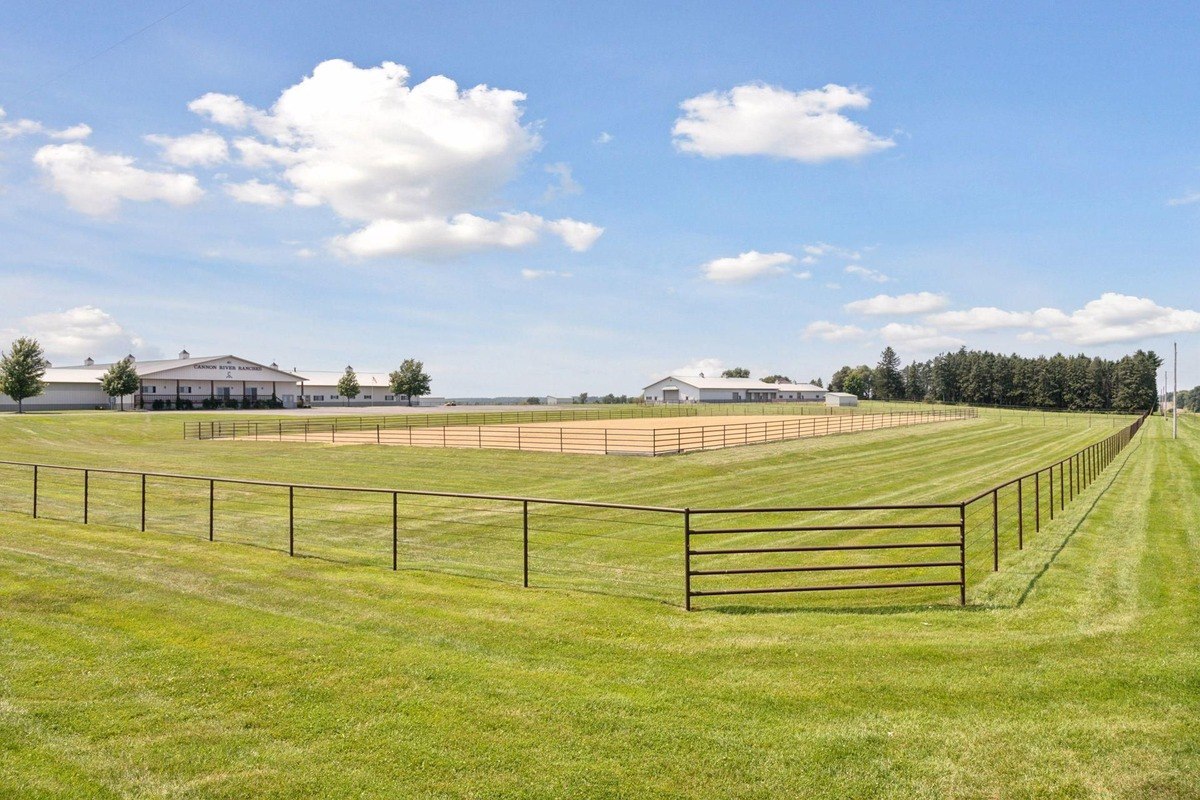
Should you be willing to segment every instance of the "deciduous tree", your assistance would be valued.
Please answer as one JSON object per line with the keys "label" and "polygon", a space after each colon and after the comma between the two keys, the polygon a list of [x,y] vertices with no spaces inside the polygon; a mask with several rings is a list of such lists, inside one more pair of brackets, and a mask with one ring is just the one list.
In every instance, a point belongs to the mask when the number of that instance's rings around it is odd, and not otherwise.
{"label": "deciduous tree", "polygon": [[23,400],[41,395],[45,389],[44,375],[49,363],[45,358],[43,350],[36,339],[21,337],[14,341],[9,352],[0,354],[0,392],[15,400],[18,405],[18,413],[23,413]]}
{"label": "deciduous tree", "polygon": [[356,374],[351,366],[347,366],[343,376],[338,380],[337,387],[339,394],[346,398],[346,403],[348,406],[350,401],[358,396],[361,390],[361,387]]}
{"label": "deciduous tree", "polygon": [[120,410],[124,410],[124,396],[132,394],[137,391],[140,385],[140,380],[132,361],[127,357],[111,365],[101,378],[101,387],[109,397],[118,397],[120,402]]}
{"label": "deciduous tree", "polygon": [[408,406],[411,406],[413,397],[419,397],[429,394],[431,386],[431,376],[424,372],[423,362],[408,357],[401,363],[400,368],[389,374],[390,387],[394,394],[406,396]]}

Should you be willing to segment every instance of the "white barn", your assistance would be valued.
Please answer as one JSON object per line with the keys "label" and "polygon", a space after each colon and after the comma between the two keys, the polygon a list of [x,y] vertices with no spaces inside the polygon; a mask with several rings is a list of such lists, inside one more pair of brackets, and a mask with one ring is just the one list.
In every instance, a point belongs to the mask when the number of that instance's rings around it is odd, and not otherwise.
{"label": "white barn", "polygon": [[710,378],[702,376],[684,376],[672,375],[650,384],[643,389],[643,399],[650,403],[678,403],[721,402],[727,403],[744,402],[821,402],[826,394],[826,389],[810,384],[776,384],[748,378]]}
{"label": "white barn", "polygon": [[[300,376],[281,370],[276,364],[265,365],[232,355],[201,357],[192,357],[185,349],[176,359],[132,361],[140,380],[138,392],[124,398],[125,408],[169,408],[213,406],[228,407],[251,407],[270,404],[285,407],[295,407]],[[111,398],[101,389],[100,380],[112,363],[95,363],[90,357],[82,365],[48,368],[43,379],[47,385],[42,395],[24,400],[24,407],[29,410],[105,409],[117,406],[121,398]],[[0,395],[0,410],[16,410],[17,403],[6,395]]]}
{"label": "white barn", "polygon": [[827,392],[825,398],[825,402],[827,406],[840,407],[852,407],[858,405],[858,399],[856,395],[842,392]]}

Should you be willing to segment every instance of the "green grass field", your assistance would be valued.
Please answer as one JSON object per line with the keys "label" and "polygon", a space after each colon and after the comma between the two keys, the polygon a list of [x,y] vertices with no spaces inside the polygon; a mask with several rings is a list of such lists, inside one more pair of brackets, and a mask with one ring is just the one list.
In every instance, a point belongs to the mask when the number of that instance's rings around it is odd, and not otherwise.
{"label": "green grass field", "polygon": [[[228,525],[219,540],[243,532],[246,545],[205,541],[165,511],[148,532],[0,513],[0,795],[24,797],[383,797],[1200,797],[1200,594],[1194,489],[1200,479],[1200,426],[1187,417],[1175,443],[1156,419],[1086,493],[1020,552],[1007,548],[1001,573],[975,572],[967,610],[921,594],[855,595],[709,608],[691,615],[670,604],[678,579],[673,564],[654,565],[650,578],[677,581],[655,592],[568,591],[574,573],[521,590],[490,539],[464,576],[431,567],[390,572],[380,558],[353,563],[281,556],[254,525]],[[0,417],[0,458],[64,464],[101,465],[302,482],[532,495],[679,506],[954,501],[1095,442],[1126,421],[1010,414],[974,420],[655,459],[527,453],[182,441],[178,415],[57,414]],[[680,541],[673,531],[628,541],[602,536],[608,557],[626,548],[653,561]],[[48,511],[70,519],[72,493],[66,484],[48,490]],[[331,546],[317,526],[306,534],[310,546]],[[580,537],[587,524],[573,520],[562,535]]]}

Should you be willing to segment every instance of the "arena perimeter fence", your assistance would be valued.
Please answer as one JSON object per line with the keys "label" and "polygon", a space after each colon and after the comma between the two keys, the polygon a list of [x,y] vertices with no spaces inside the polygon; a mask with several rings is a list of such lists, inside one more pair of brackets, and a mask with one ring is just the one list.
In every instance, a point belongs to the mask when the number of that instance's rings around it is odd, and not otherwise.
{"label": "arena perimeter fence", "polygon": [[[0,510],[67,521],[165,531],[211,541],[229,541],[342,562],[451,573],[536,586],[620,594],[678,603],[690,611],[698,598],[857,590],[927,590],[918,600],[944,603],[950,593],[965,605],[967,584],[1000,567],[1002,551],[1020,548],[1088,487],[1133,439],[1148,415],[1143,415],[1129,426],[1051,465],[1009,480],[959,503],[767,508],[679,508],[513,496],[303,484],[0,461]],[[846,577],[866,574],[870,581]]]}
{"label": "arena perimeter fence", "polygon": [[[816,415],[753,422],[659,428],[557,427],[544,424],[533,426],[494,424],[473,426],[403,427],[388,429],[381,424],[338,425],[336,420],[308,420],[291,425],[281,420],[266,424],[250,422],[240,438],[254,440],[403,445],[421,447],[500,449],[547,452],[643,455],[664,455],[821,436],[973,418],[978,414],[973,408],[913,410],[867,414]],[[224,438],[213,431],[222,423],[213,420],[210,431],[197,438],[209,439]],[[226,435],[231,439],[238,438],[236,424],[231,424]]]}
{"label": "arena perimeter fence", "polygon": [[549,410],[383,414],[367,416],[296,417],[261,420],[210,420],[184,423],[184,438],[208,439],[223,438],[265,438],[281,435],[301,435],[308,432],[314,433],[386,430],[412,428],[526,424],[624,419],[759,415],[804,415],[825,416],[848,412],[816,402],[796,402],[786,403],[722,403],[697,405],[675,404],[651,405],[634,404],[618,407]]}
{"label": "arena perimeter fence", "polygon": [[[800,416],[867,415],[885,413],[907,413],[929,410],[929,405],[919,401],[868,401],[886,405],[879,411],[858,407],[831,407],[815,402],[667,404],[652,405],[632,404],[617,407],[489,412],[452,412],[282,418],[207,420],[183,422],[183,439],[255,439],[289,437],[357,432],[367,434],[395,429],[535,424],[543,423],[653,418],[692,418],[710,416]],[[1075,422],[1082,418],[1087,427],[1117,426],[1123,417],[1133,416],[1123,412],[1107,411],[1076,412],[1067,410],[1009,406],[970,406],[958,404],[939,404],[939,409],[970,410],[974,415],[993,414],[1002,419],[1007,411],[1021,425],[1048,427]]]}

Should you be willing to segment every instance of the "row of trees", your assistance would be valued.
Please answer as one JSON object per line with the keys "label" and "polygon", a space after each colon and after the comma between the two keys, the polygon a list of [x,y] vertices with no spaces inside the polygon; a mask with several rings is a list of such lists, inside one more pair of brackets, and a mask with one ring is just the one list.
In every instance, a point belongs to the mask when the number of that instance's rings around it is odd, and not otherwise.
{"label": "row of trees", "polygon": [[[742,367],[736,367],[730,369],[724,370],[721,377],[726,378],[751,378],[750,369]],[[761,382],[775,384],[794,384],[798,382],[787,376],[779,374],[773,374],[761,378]],[[810,383],[817,386],[823,387],[822,379],[818,377],[810,380]]]}
{"label": "row of trees", "polygon": [[[424,372],[423,362],[410,358],[404,360],[398,369],[389,373],[389,387],[393,394],[405,397],[411,407],[413,398],[429,394],[431,386],[431,376]],[[339,380],[337,386],[339,394],[346,398],[347,404],[361,393],[361,387],[355,371],[348,365],[343,375]]]}
{"label": "row of trees", "polygon": [[[1200,385],[1189,390],[1179,390],[1177,394],[1178,403],[1178,407],[1181,411],[1200,412]],[[1170,393],[1169,399],[1176,400],[1176,393]]]}
{"label": "row of trees", "polygon": [[884,349],[876,366],[843,366],[832,375],[828,388],[871,399],[925,401],[1083,410],[1143,411],[1157,407],[1157,372],[1163,361],[1152,351],[1141,351],[1113,360],[1083,355],[1026,357],[963,349],[922,362],[914,361],[905,367],[891,346]]}

